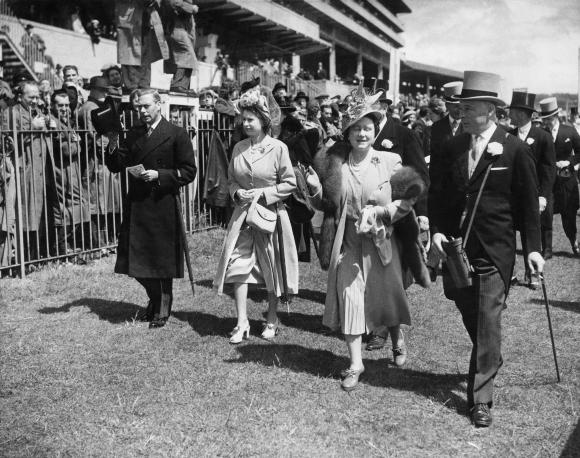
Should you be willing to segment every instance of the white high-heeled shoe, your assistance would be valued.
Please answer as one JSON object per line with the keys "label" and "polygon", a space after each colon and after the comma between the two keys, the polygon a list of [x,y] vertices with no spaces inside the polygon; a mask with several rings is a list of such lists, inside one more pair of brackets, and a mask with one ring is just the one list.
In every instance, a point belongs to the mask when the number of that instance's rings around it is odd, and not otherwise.
{"label": "white high-heeled shoe", "polygon": [[279,320],[275,321],[277,322],[273,323],[268,322],[264,324],[264,328],[261,337],[266,340],[270,340],[274,338],[279,332]]}
{"label": "white high-heeled shoe", "polygon": [[241,343],[243,339],[248,339],[250,334],[250,326],[249,321],[246,321],[244,325],[237,325],[231,333],[230,344],[237,344]]}

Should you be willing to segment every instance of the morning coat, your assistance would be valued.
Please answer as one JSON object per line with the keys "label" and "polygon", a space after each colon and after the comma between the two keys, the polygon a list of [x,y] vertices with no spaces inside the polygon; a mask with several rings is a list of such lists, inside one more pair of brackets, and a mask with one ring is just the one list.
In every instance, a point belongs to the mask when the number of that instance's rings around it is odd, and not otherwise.
{"label": "morning coat", "polygon": [[[468,176],[468,157],[471,141],[471,134],[465,133],[454,137],[446,144],[444,152],[436,159],[442,162],[435,167],[439,175],[433,179],[450,185],[443,188],[431,188],[429,214],[432,234],[439,233],[455,237],[464,236],[473,207],[487,167],[492,166],[477,209],[470,237],[477,237],[490,260],[498,269],[504,283],[507,293],[514,265],[516,244],[514,228],[517,220],[521,221],[521,236],[526,240],[529,252],[541,252],[539,210],[537,177],[534,158],[529,147],[522,141],[497,126],[471,177]],[[493,156],[489,151],[492,143],[501,144],[501,154]],[[467,213],[461,226],[462,213],[466,208]]]}
{"label": "morning coat", "polygon": [[557,174],[554,186],[554,214],[577,211],[580,206],[578,191],[578,181],[574,166],[580,162],[580,136],[574,128],[560,123],[554,144],[556,161],[569,161],[570,163],[566,171],[568,176],[563,176],[562,170]]}

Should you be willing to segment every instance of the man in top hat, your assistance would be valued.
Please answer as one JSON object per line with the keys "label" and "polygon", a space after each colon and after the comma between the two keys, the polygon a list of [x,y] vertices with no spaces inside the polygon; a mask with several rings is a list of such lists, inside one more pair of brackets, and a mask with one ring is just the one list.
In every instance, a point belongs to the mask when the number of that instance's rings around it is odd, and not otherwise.
{"label": "man in top hat", "polygon": [[299,108],[306,109],[309,101],[309,97],[302,91],[299,91],[296,95],[294,99],[294,101],[298,106]]}
{"label": "man in top hat", "polygon": [[[534,112],[535,94],[521,91],[513,91],[512,100],[509,108],[509,116],[515,128],[509,132],[529,145],[534,157],[539,187],[539,210],[541,214],[540,220],[541,224],[542,254],[545,260],[552,257],[551,248],[546,247],[546,233],[549,233],[551,238],[553,202],[552,192],[555,179],[555,155],[553,142],[549,134],[544,130],[538,127],[532,126],[532,116]],[[533,289],[538,288],[538,281],[530,275],[527,259],[526,239],[522,237],[522,247],[524,255],[524,263],[525,269],[524,284]]]}
{"label": "man in top hat", "polygon": [[530,148],[516,137],[506,132],[495,124],[495,107],[506,103],[499,99],[500,75],[466,70],[461,93],[458,97],[464,115],[462,120],[464,132],[449,140],[438,155],[430,160],[442,162],[434,168],[440,176],[433,176],[434,182],[446,184],[429,190],[432,243],[439,256],[446,260],[445,246],[452,238],[465,237],[479,190],[488,171],[488,175],[466,244],[465,251],[473,270],[471,277],[472,285],[468,287],[456,287],[448,271],[444,268],[444,289],[446,297],[454,301],[462,316],[464,325],[473,343],[468,376],[467,399],[472,421],[476,427],[488,427],[492,421],[493,385],[495,376],[503,363],[501,353],[501,317],[509,287],[515,259],[515,220],[520,221],[522,236],[526,241],[531,272],[542,271],[544,262],[541,252],[537,175]]}
{"label": "man in top hat", "polygon": [[[561,124],[558,117],[558,106],[556,97],[550,97],[540,101],[540,116],[543,120],[546,128],[551,135],[554,142],[556,166],[556,178],[554,188],[554,214],[560,214],[564,231],[571,244],[574,255],[580,256],[580,248],[577,240],[576,213],[580,205],[578,191],[578,181],[575,168],[580,164],[580,136],[573,127]],[[546,249],[552,250],[552,232],[548,231],[545,235]]]}

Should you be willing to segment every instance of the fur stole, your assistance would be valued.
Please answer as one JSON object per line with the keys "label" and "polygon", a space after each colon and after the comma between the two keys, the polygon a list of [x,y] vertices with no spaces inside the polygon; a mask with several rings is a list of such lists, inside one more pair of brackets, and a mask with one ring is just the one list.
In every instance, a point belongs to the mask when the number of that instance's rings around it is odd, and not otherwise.
{"label": "fur stole", "polygon": [[[319,151],[314,160],[314,168],[320,179],[323,190],[322,205],[324,213],[319,250],[319,257],[321,266],[325,271],[329,268],[332,249],[341,212],[340,201],[343,194],[342,171],[342,166],[348,158],[350,150],[350,145],[344,142],[337,142],[330,148]],[[415,281],[424,287],[428,287],[430,283],[429,274],[424,261],[424,251],[419,240],[419,228],[414,212],[412,212],[394,224],[395,230],[403,246],[402,259],[405,270],[409,269]],[[416,170],[410,167],[403,167],[391,176],[392,196],[393,200],[405,198],[419,198],[426,190],[425,184]],[[412,279],[404,278],[405,288],[412,284]]]}

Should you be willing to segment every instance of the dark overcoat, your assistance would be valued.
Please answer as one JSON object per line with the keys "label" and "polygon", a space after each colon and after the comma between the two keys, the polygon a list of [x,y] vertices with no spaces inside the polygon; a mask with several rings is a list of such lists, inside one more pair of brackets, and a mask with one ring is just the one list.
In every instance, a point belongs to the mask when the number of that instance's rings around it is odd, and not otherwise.
{"label": "dark overcoat", "polygon": [[[446,144],[444,153],[437,159],[443,162],[435,169],[442,175],[433,178],[439,182],[446,182],[451,185],[441,188],[431,188],[429,214],[432,233],[441,233],[447,236],[464,237],[467,225],[462,223],[463,211],[467,211],[464,221],[468,221],[473,210],[477,194],[488,166],[492,166],[477,209],[470,237],[477,237],[490,260],[498,269],[508,291],[515,258],[516,241],[514,228],[516,220],[522,222],[521,232],[522,238],[526,240],[529,252],[540,252],[540,227],[537,177],[534,160],[530,148],[518,139],[497,126],[470,179],[468,172],[468,155],[470,150],[471,134],[465,133],[454,137]],[[501,147],[501,154],[493,155],[488,151],[491,143],[499,143]]]}
{"label": "dark overcoat", "polygon": [[[374,143],[373,148],[379,151],[387,151],[398,154],[401,158],[403,166],[409,166],[414,168],[419,174],[424,183],[429,187],[429,174],[423,151],[417,134],[401,124],[395,122],[393,118],[390,116],[376,138]],[[427,198],[425,194],[415,205],[415,211],[418,216],[427,216]]]}
{"label": "dark overcoat", "polygon": [[570,166],[558,172],[554,186],[554,214],[570,211],[573,212],[577,211],[580,205],[578,191],[578,180],[574,168],[575,164],[580,163],[580,136],[573,127],[560,124],[554,144],[555,150],[556,162],[561,161],[570,161]]}
{"label": "dark overcoat", "polygon": [[124,218],[122,222],[119,237],[118,253],[115,272],[138,278],[183,278],[183,245],[177,210],[179,203],[179,188],[193,181],[196,173],[195,159],[191,141],[186,131],[162,118],[160,122],[148,138],[144,127],[138,127],[130,130],[121,146],[106,157],[106,164],[112,172],[123,172],[126,167],[142,164],[146,170],[157,170],[160,176],[156,182],[145,182],[128,174],[129,184],[126,198]]}
{"label": "dark overcoat", "polygon": [[[553,189],[556,176],[555,155],[554,143],[549,133],[543,129],[532,125],[525,140],[524,140],[530,147],[536,166],[536,170],[538,178],[538,190],[539,196],[544,197],[547,202],[546,208],[541,217],[541,223],[544,228],[552,228],[553,206]],[[518,135],[517,127],[510,132],[514,136]]]}

